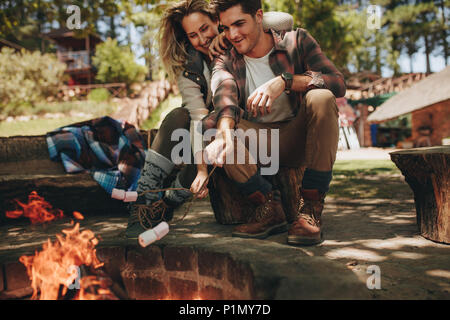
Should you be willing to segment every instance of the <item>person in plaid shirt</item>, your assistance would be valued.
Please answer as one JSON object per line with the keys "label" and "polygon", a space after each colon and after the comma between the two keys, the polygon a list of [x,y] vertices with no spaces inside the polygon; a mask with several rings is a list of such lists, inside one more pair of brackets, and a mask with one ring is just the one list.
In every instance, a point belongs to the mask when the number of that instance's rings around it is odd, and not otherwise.
{"label": "person in plaid shirt", "polygon": [[335,98],[344,96],[346,89],[343,76],[323,53],[314,38],[304,28],[287,32],[263,31],[261,0],[212,0],[211,4],[218,15],[227,40],[232,44],[232,48],[215,60],[211,82],[213,97],[214,111],[203,119],[203,129],[218,128],[216,138],[205,150],[208,161],[224,168],[228,176],[235,181],[240,191],[256,204],[257,208],[247,223],[236,227],[233,232],[233,236],[252,238],[264,238],[272,234],[286,231],[287,225],[279,191],[273,189],[269,181],[260,175],[258,164],[246,164],[246,171],[237,166],[225,163],[225,155],[232,150],[238,150],[226,132],[230,129],[279,129],[279,145],[274,146],[269,142],[269,147],[279,147],[280,166],[289,167],[306,166],[296,220],[289,229],[287,243],[294,245],[309,245],[323,242],[321,213],[332,176],[332,169],[336,156],[339,132],[338,123],[338,110]]}

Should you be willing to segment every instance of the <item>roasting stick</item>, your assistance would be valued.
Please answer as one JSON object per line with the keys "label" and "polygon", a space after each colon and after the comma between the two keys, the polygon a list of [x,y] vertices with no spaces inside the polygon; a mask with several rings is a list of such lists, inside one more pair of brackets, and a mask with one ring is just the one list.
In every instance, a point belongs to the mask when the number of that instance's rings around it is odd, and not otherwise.
{"label": "roasting stick", "polygon": [[[193,203],[196,198],[197,200],[197,194],[201,193],[206,186],[209,179],[217,167],[218,166],[214,165],[211,171],[198,192],[193,196],[188,205],[182,217],[173,221],[174,222],[178,222],[184,220],[190,210]],[[144,225],[143,218],[150,222],[146,214],[147,210],[148,211],[152,212],[153,207],[141,204],[134,204],[138,209],[138,215],[141,225],[146,229],[147,229]],[[190,189],[184,188],[163,188],[165,189],[149,190],[145,191],[139,194],[140,197],[148,193],[153,193],[162,192],[170,190],[185,190],[190,191]],[[164,217],[161,217],[161,221],[162,219]],[[161,201],[163,200],[158,200]]]}

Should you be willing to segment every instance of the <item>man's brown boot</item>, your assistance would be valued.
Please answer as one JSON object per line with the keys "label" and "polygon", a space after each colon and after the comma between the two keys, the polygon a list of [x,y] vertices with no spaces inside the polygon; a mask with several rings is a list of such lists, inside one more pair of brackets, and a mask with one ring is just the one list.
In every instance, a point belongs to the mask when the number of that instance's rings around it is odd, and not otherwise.
{"label": "man's brown boot", "polygon": [[270,192],[265,196],[260,192],[258,191],[249,196],[249,200],[257,205],[255,212],[249,219],[248,223],[237,226],[233,231],[232,236],[238,237],[262,239],[266,238],[270,235],[285,232],[287,229],[287,224],[285,214],[282,205],[280,192],[276,190]]}
{"label": "man's brown boot", "polygon": [[312,189],[309,190],[301,189],[302,200],[300,204],[299,204],[297,220],[293,222],[291,227],[288,232],[288,236],[287,243],[293,245],[313,245],[321,243],[323,240],[323,236],[321,228],[322,223],[321,216],[323,210],[325,194],[321,194],[318,190]]}

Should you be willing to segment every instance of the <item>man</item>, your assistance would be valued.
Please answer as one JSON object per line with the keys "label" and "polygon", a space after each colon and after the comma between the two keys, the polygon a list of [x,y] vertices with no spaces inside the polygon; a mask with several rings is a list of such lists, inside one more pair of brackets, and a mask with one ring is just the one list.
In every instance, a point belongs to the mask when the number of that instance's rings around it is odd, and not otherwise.
{"label": "man", "polygon": [[[233,142],[226,133],[229,129],[279,129],[279,147],[279,157],[281,166],[293,167],[306,166],[301,190],[302,200],[297,213],[297,218],[288,231],[288,243],[294,245],[309,245],[323,242],[321,217],[325,195],[329,188],[338,145],[338,111],[335,98],[344,96],[346,91],[343,76],[321,51],[316,41],[303,29],[287,32],[277,33],[271,30],[265,32],[262,26],[261,0],[212,0],[211,4],[218,15],[226,37],[233,46],[227,53],[217,58],[212,75],[213,100],[215,111],[202,120],[204,129],[217,128],[218,136],[206,149],[208,161],[221,166],[226,154],[233,147]],[[256,165],[248,164],[241,166],[225,163],[224,168],[228,176],[235,181],[241,192],[257,205],[256,213],[249,218],[249,222],[234,228],[233,236],[260,238],[286,230],[286,220],[278,190],[273,190],[270,182],[261,176]]]}

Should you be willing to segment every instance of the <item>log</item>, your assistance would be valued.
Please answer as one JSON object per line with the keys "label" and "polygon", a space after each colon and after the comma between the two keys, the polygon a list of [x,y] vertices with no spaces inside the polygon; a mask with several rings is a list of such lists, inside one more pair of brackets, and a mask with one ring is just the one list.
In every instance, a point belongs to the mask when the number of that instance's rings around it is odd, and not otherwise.
{"label": "log", "polygon": [[450,243],[450,146],[441,146],[437,147],[420,148],[398,151],[390,153],[391,159],[401,171],[404,176],[406,181],[413,191],[416,210],[417,223],[422,236],[430,240],[443,243]]}
{"label": "log", "polygon": [[[222,168],[217,168],[211,177],[208,185],[211,205],[213,209],[216,220],[222,224],[234,224],[245,223],[249,215],[255,210],[255,206],[246,199],[238,190],[232,180],[228,178]],[[296,218],[297,209],[300,198],[299,192],[304,172],[304,167],[299,168],[280,168],[279,173],[270,179],[275,189],[280,190],[282,198],[283,207],[285,212],[288,223],[292,223]]]}
{"label": "log", "polygon": [[276,189],[280,190],[283,206],[286,216],[288,223],[291,223],[295,221],[297,217],[297,211],[300,199],[301,199],[300,192],[300,188],[302,184],[303,174],[304,176],[305,167],[301,167],[297,168],[280,168],[278,173],[275,178],[272,182]]}
{"label": "log", "polygon": [[254,210],[254,206],[244,197],[240,194],[238,190],[231,180],[227,176],[223,168],[216,168],[215,172],[211,175],[210,180],[208,185],[210,201],[217,222],[224,224],[237,224],[246,222],[248,215]]}

